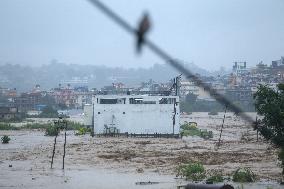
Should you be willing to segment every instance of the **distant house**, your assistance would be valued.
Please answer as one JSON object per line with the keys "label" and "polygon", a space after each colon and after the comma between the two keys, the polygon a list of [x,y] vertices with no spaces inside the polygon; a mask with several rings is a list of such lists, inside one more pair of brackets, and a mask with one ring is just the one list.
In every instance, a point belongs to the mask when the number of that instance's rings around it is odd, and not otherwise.
{"label": "distant house", "polygon": [[247,66],[246,62],[234,62],[233,71],[234,74],[238,76],[244,74],[248,72]]}
{"label": "distant house", "polygon": [[32,110],[36,110],[36,105],[41,103],[41,93],[22,93],[20,96],[15,98],[15,104],[18,108],[20,112],[26,112]]}
{"label": "distant house", "polygon": [[16,117],[18,113],[18,109],[15,107],[0,107],[0,120],[8,120],[16,118]]}
{"label": "distant house", "polygon": [[89,92],[76,92],[75,95],[76,93],[75,97],[76,97],[75,103],[75,107],[78,108],[83,108],[85,104],[87,104],[91,103],[93,93]]}
{"label": "distant house", "polygon": [[54,88],[51,94],[55,100],[55,103],[58,104],[64,105],[68,107],[74,107],[76,103],[76,95],[74,89],[69,88],[58,87],[60,88]]}

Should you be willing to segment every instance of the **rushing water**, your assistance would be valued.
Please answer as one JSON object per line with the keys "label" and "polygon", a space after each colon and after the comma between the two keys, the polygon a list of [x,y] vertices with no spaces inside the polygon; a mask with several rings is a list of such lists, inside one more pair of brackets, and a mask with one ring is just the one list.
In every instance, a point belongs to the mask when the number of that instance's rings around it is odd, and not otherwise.
{"label": "rushing water", "polygon": [[[120,170],[112,169],[106,169],[90,167],[84,167],[79,164],[77,164],[63,171],[59,167],[55,169],[51,169],[40,161],[34,161],[38,163],[34,164],[32,160],[18,159],[10,160],[4,157],[9,152],[10,156],[19,151],[25,152],[38,146],[53,142],[53,137],[44,137],[42,132],[20,131],[13,132],[9,131],[12,139],[9,145],[0,145],[0,149],[3,156],[0,162],[0,189],[5,188],[41,189],[46,188],[50,189],[57,188],[76,189],[80,188],[85,189],[89,188],[96,189],[127,188],[150,189],[175,189],[179,185],[185,184],[185,181],[178,179],[174,179],[174,175],[161,175],[155,172],[134,173],[124,172]],[[284,189],[284,187],[276,183],[266,182],[258,182],[251,184],[244,184],[232,183],[235,188],[242,189]],[[84,139],[72,135],[67,139],[71,142],[79,142]],[[144,185],[136,185],[135,182],[149,182],[147,181],[156,182],[158,184]],[[1,131],[1,135],[6,133]],[[9,167],[10,163],[14,166]]]}
{"label": "rushing water", "polygon": [[[184,180],[176,179],[171,175],[160,175],[157,173],[145,173],[141,174],[137,173],[131,173],[119,172],[116,170],[94,169],[68,169],[64,171],[60,169],[32,170],[25,170],[26,164],[13,162],[13,168],[9,168],[5,163],[0,164],[0,168],[4,172],[0,173],[0,188],[41,189],[65,188],[72,189],[90,189],[88,188],[97,189],[130,188],[145,189],[175,189],[178,185],[182,185],[186,183]],[[258,183],[248,184],[242,184],[232,183],[236,189],[266,189],[268,188],[279,189],[284,187],[276,184],[277,183],[259,182]],[[156,184],[142,185],[137,185],[136,182],[150,182],[156,182]]]}

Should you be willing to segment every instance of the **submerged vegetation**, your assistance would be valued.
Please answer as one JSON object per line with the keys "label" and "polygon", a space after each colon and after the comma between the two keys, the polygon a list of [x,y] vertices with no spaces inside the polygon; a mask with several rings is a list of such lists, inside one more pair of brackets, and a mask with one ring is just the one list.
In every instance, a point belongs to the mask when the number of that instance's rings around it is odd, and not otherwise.
{"label": "submerged vegetation", "polygon": [[5,135],[2,137],[1,136],[1,140],[3,144],[8,144],[10,140],[11,140],[9,136]]}
{"label": "submerged vegetation", "polygon": [[195,163],[190,163],[182,165],[180,165],[177,169],[177,175],[183,177],[184,177],[188,180],[196,181],[200,181],[204,179],[206,177],[205,170],[204,166],[201,163],[197,162]]}
{"label": "submerged vegetation", "polygon": [[[25,125],[17,127],[11,124],[7,123],[0,123],[0,130],[35,130],[33,129],[40,130],[44,130],[45,132],[45,136],[54,136],[58,135],[60,131],[54,123],[36,123],[30,122]],[[86,128],[81,124],[77,122],[69,121],[67,121],[67,130],[75,130],[79,131],[75,134],[78,135],[83,135],[87,133],[87,132],[91,132],[91,130],[90,128]]]}
{"label": "submerged vegetation", "polygon": [[58,114],[57,109],[56,111],[53,107],[49,106],[45,106],[47,107],[43,108],[42,112],[40,113],[38,117],[43,118],[57,118],[58,116]]}
{"label": "submerged vegetation", "polygon": [[0,123],[0,130],[19,130],[19,127],[14,126],[8,123]]}
{"label": "submerged vegetation", "polygon": [[[20,126],[15,126],[11,124],[7,123],[0,123],[0,130],[16,130],[33,129],[46,129],[51,127],[55,124],[53,123],[27,123],[26,125]],[[80,123],[71,121],[67,121],[67,130],[78,130],[84,126]]]}
{"label": "submerged vegetation", "polygon": [[181,136],[198,136],[205,139],[213,138],[213,133],[212,131],[202,130],[201,130],[197,128],[197,124],[194,122],[185,122],[180,128],[180,132]]}
{"label": "submerged vegetation", "polygon": [[206,183],[220,183],[225,181],[223,180],[229,181],[233,180],[231,181],[242,183],[255,182],[256,178],[256,175],[248,168],[238,168],[232,175],[228,177],[224,177],[224,176],[221,171],[215,170],[210,170],[213,171],[211,174],[206,171],[202,163],[198,162],[193,162],[185,164],[184,164],[177,167],[177,176],[179,176],[183,177],[187,180],[196,181],[203,181],[206,177]]}
{"label": "submerged vegetation", "polygon": [[76,134],[74,135],[85,135],[87,133],[92,133],[92,132],[91,128],[81,127],[79,129],[78,127]]}
{"label": "submerged vegetation", "polygon": [[45,136],[57,136],[58,135],[60,130],[59,129],[56,125],[48,125],[50,126],[46,127],[45,134]]}
{"label": "submerged vegetation", "polygon": [[233,181],[235,182],[239,182],[243,183],[248,182],[254,182],[255,180],[255,174],[248,168],[240,168],[236,170],[233,175]]}
{"label": "submerged vegetation", "polygon": [[219,183],[224,181],[224,179],[222,175],[223,174],[218,173],[215,175],[213,175],[208,178],[207,178],[206,182],[211,183]]}

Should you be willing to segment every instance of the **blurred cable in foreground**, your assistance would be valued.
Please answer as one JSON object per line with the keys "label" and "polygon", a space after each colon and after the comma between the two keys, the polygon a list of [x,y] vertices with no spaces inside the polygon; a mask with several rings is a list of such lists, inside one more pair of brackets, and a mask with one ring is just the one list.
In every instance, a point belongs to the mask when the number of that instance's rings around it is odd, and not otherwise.
{"label": "blurred cable in foreground", "polygon": [[197,86],[202,87],[206,91],[220,103],[227,107],[230,110],[239,115],[245,120],[251,124],[255,121],[240,108],[234,104],[228,99],[223,95],[218,93],[215,89],[211,88],[211,86],[202,81],[199,77],[196,76],[187,69],[175,59],[173,58],[167,53],[159,47],[154,43],[145,37],[145,35],[150,28],[150,24],[148,19],[148,15],[145,15],[142,19],[137,30],[131,26],[124,20],[118,15],[99,0],[87,0],[92,4],[100,10],[121,27],[129,33],[133,35],[137,38],[137,51],[140,52],[143,45],[147,46],[152,52],[161,58],[167,63],[169,64],[181,73],[188,79],[194,82]]}

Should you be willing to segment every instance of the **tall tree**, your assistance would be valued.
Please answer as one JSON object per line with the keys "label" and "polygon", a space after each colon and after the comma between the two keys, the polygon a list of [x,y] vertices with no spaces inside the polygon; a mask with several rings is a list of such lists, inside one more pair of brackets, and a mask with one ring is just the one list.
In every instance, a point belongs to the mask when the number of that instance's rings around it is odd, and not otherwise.
{"label": "tall tree", "polygon": [[196,95],[191,92],[189,92],[186,96],[185,98],[186,102],[193,103],[195,103],[197,99],[197,95]]}
{"label": "tall tree", "polygon": [[256,111],[263,117],[258,125],[256,129],[258,129],[261,134],[264,138],[272,143],[276,147],[280,148],[279,158],[282,162],[283,169],[282,174],[284,174],[284,84],[279,84],[276,90],[268,87],[264,85],[260,85],[257,92],[254,95]]}

